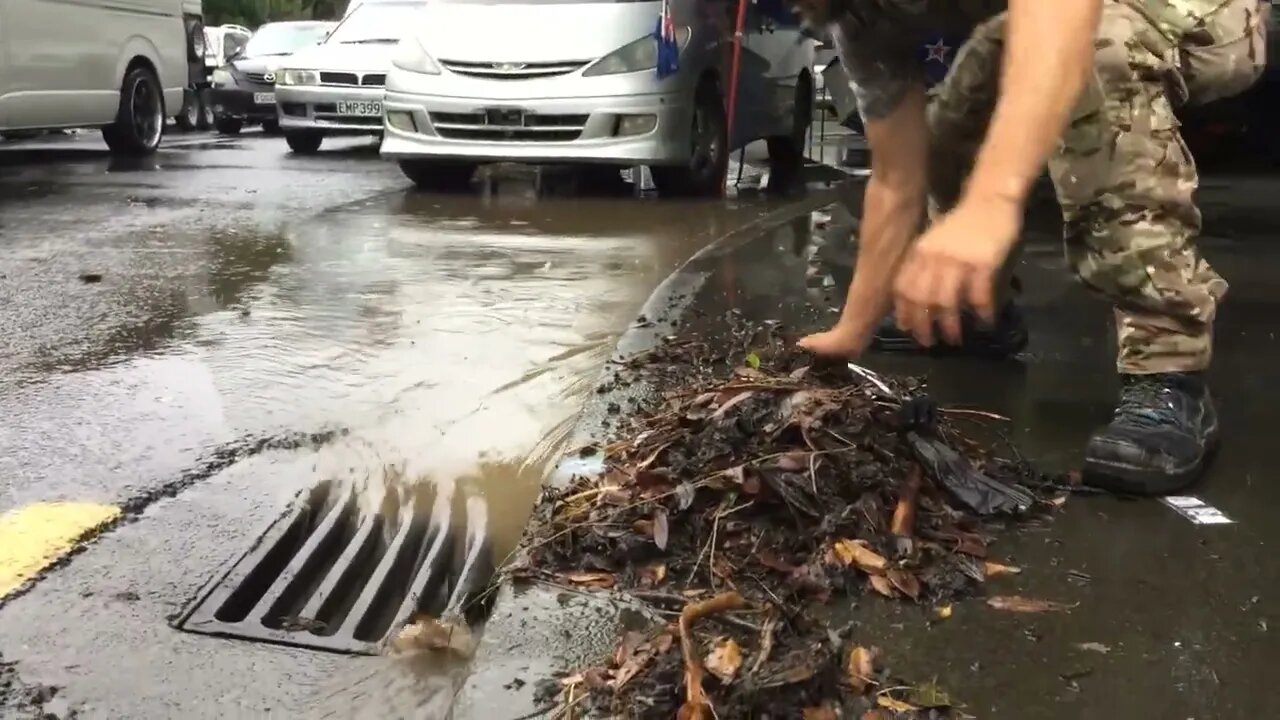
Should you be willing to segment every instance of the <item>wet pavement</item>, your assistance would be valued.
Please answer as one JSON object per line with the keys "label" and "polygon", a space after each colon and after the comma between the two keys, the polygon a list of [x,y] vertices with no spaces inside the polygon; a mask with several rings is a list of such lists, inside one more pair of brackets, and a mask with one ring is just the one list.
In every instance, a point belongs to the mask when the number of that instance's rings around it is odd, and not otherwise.
{"label": "wet pavement", "polygon": [[[63,141],[49,163],[0,151],[0,291],[7,343],[1,355],[0,511],[55,499],[124,505],[131,518],[0,609],[0,657],[17,665],[21,690],[0,670],[0,692],[52,695],[42,706],[93,717],[444,717],[459,670],[411,660],[345,656],[179,633],[168,624],[298,492],[326,476],[376,485],[389,463],[434,480],[466,478],[490,499],[499,554],[513,543],[541,478],[571,439],[593,436],[614,397],[593,392],[609,354],[637,349],[678,323],[708,326],[726,309],[813,328],[828,321],[849,273],[848,216],[814,219],[796,203],[755,198],[691,205],[567,190],[538,193],[524,177],[461,196],[421,196],[362,142],[311,158],[288,157],[279,139],[248,136],[225,143],[196,138],[143,167],[113,167],[101,152]],[[1063,615],[1001,616],[978,601],[959,605],[946,623],[930,623],[925,611],[865,599],[849,609],[865,619],[859,643],[879,645],[899,675],[937,680],[979,718],[1257,718],[1275,715],[1267,670],[1276,658],[1280,576],[1270,559],[1278,544],[1267,403],[1276,359],[1270,270],[1280,259],[1273,242],[1280,220],[1270,208],[1280,182],[1263,176],[1219,174],[1204,180],[1205,252],[1233,286],[1221,316],[1213,381],[1225,431],[1224,448],[1205,483],[1193,491],[1237,522],[1197,526],[1160,503],[1076,498],[1051,527],[996,544],[992,552],[1026,571],[992,589],[1079,604]],[[1089,430],[1108,416],[1115,391],[1107,309],[1066,278],[1049,201],[1036,209],[1022,270],[1033,343],[1019,362],[869,358],[878,371],[925,372],[943,404],[1000,412],[1023,453],[1053,468],[1074,466]],[[554,668],[574,666],[611,647],[619,612],[600,600],[536,590],[500,599],[454,713],[457,718],[514,718],[531,710],[531,686]],[[680,272],[667,274],[716,240]]]}
{"label": "wet pavement", "polygon": [[515,543],[539,484],[594,389],[599,369],[656,285],[699,248],[814,200],[770,200],[748,191],[729,201],[681,203],[633,196],[627,187],[582,186],[572,175],[501,173],[471,192],[445,196],[421,195],[365,141],[354,140],[310,158],[289,155],[281,138],[188,136],[140,164],[111,161],[94,134],[0,147],[0,301],[6,345],[0,355],[0,469],[0,512],[61,500],[123,507],[127,519],[25,593],[6,600],[0,610],[0,659],[15,663],[24,685],[58,687],[57,701],[87,717],[166,717],[261,711],[352,717],[422,716],[428,674],[378,658],[355,658],[177,633],[169,625],[206,582],[221,573],[296,493],[325,478],[347,481],[376,495],[390,468],[416,481],[466,482],[488,500],[494,552],[500,557]]}
{"label": "wet pavement", "polygon": [[[991,581],[988,592],[1047,599],[1074,605],[1070,612],[1027,616],[996,612],[978,599],[956,605],[950,619],[938,623],[931,610],[869,597],[849,603],[848,616],[860,621],[853,642],[880,647],[894,673],[924,682],[933,678],[972,715],[982,718],[1143,718],[1247,719],[1276,716],[1270,669],[1280,656],[1274,635],[1280,619],[1280,575],[1271,559],[1280,547],[1274,512],[1280,497],[1272,476],[1275,366],[1280,349],[1273,330],[1277,308],[1272,278],[1280,253],[1273,241],[1278,223],[1271,204],[1280,180],[1257,175],[1224,173],[1206,177],[1203,193],[1206,255],[1233,286],[1218,325],[1218,353],[1211,377],[1224,427],[1224,446],[1204,481],[1188,491],[1226,514],[1234,524],[1198,526],[1161,502],[1082,497],[1071,499],[1053,524],[996,542],[991,558],[1025,568],[1021,576]],[[989,423],[988,437],[1009,436],[1021,453],[1053,471],[1077,468],[1088,433],[1109,418],[1117,388],[1108,308],[1067,277],[1048,195],[1041,195],[1032,219],[1021,274],[1032,341],[1026,354],[1010,362],[869,355],[865,363],[879,371],[927,375],[932,393],[947,407],[977,409],[1010,417],[1009,423]],[[729,252],[700,257],[650,305],[660,328],[671,316],[699,331],[713,331],[726,310],[759,321],[775,320],[805,331],[830,324],[850,275],[849,214],[837,208],[828,230],[811,234],[803,223],[784,224]],[[489,624],[474,676],[459,702],[474,718],[519,715],[510,708],[535,709],[529,687],[502,681],[511,674],[531,683],[555,670],[580,667],[583,659],[609,652],[621,626],[645,625],[634,613],[601,599],[539,586],[509,597]],[[646,329],[627,334],[620,343],[635,352],[659,334]],[[571,651],[556,636],[570,618],[577,618]],[[633,386],[600,401],[624,403]]]}

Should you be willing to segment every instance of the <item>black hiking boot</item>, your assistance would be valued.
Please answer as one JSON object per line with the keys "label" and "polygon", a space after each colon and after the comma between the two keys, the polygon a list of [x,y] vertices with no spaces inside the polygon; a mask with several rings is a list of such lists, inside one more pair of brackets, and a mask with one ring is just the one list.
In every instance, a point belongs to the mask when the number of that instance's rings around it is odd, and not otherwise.
{"label": "black hiking boot", "polygon": [[994,327],[987,326],[973,312],[965,311],[962,315],[962,344],[950,345],[940,341],[928,348],[923,347],[909,334],[898,327],[893,316],[885,317],[871,340],[871,349],[886,352],[925,352],[936,355],[978,355],[996,358],[1004,358],[1021,352],[1028,344],[1028,332],[1021,312],[1011,300],[1005,304],[998,313]]}
{"label": "black hiking boot", "polygon": [[1083,477],[1085,484],[1115,492],[1136,495],[1165,495],[1187,487],[1199,478],[1218,440],[1218,420],[1210,393],[1200,372],[1124,376],[1120,399],[1112,422],[1095,433],[1088,442]]}

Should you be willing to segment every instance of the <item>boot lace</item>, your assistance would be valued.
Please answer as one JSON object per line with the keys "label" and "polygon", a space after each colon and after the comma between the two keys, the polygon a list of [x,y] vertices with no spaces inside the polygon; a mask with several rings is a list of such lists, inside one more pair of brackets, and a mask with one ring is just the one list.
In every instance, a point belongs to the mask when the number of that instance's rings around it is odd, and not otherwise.
{"label": "boot lace", "polygon": [[1129,382],[1122,392],[1115,416],[1116,420],[1128,426],[1146,429],[1154,429],[1179,425],[1175,402],[1176,390],[1155,379],[1140,378]]}

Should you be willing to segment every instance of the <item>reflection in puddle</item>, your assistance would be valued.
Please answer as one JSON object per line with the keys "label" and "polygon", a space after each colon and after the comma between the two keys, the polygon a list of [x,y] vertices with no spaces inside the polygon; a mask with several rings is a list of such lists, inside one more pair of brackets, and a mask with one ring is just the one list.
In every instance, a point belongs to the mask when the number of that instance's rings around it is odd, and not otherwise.
{"label": "reflection in puddle", "polygon": [[[364,485],[374,503],[391,466],[410,484],[443,478],[484,499],[492,556],[500,562],[515,546],[540,484],[566,442],[579,410],[590,396],[605,360],[654,287],[697,249],[768,212],[763,204],[711,202],[681,203],[624,197],[541,198],[500,191],[447,197],[405,192],[352,203],[296,224],[267,229],[225,227],[142,235],[122,240],[102,272],[103,282],[85,286],[73,276],[65,301],[93,307],[71,317],[95,317],[95,322],[52,334],[50,345],[0,358],[0,402],[14,431],[0,442],[0,455],[53,458],[40,473],[69,475],[130,449],[128,462],[237,437],[316,427],[348,427],[351,433],[318,452],[308,484],[325,478]],[[330,691],[343,700],[317,701],[317,707],[346,703],[349,695],[378,697],[372,717],[434,717],[422,705],[448,676],[424,677],[415,659],[352,660],[353,674],[334,677]],[[68,435],[101,438],[71,452],[52,448]],[[84,430],[68,433],[67,423],[83,423]],[[338,710],[334,717],[366,716]]]}

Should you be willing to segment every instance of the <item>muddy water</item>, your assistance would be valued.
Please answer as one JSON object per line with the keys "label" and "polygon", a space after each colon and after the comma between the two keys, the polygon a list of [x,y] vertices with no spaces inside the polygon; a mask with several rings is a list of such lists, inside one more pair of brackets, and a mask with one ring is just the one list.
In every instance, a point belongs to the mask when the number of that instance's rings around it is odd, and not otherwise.
{"label": "muddy water", "polygon": [[[14,247],[9,324],[17,341],[1,357],[0,401],[12,431],[0,437],[0,457],[45,459],[22,467],[5,506],[58,496],[121,499],[137,487],[120,476],[164,477],[201,448],[240,438],[325,428],[344,428],[349,434],[320,452],[311,475],[279,489],[281,499],[322,478],[348,479],[370,490],[368,503],[375,504],[390,465],[412,481],[463,482],[487,500],[494,553],[500,558],[513,546],[530,509],[539,481],[553,462],[616,340],[659,281],[703,245],[763,216],[771,208],[751,200],[686,204],[629,197],[554,197],[517,183],[479,194],[446,197],[394,192],[332,208],[316,216],[265,223],[244,217],[211,217],[200,225],[134,233],[89,250],[69,251],[34,242]],[[435,688],[446,677],[410,662],[360,659],[316,693],[315,711],[385,718],[425,702],[423,683]],[[58,285],[87,270],[102,273],[102,281]]]}

